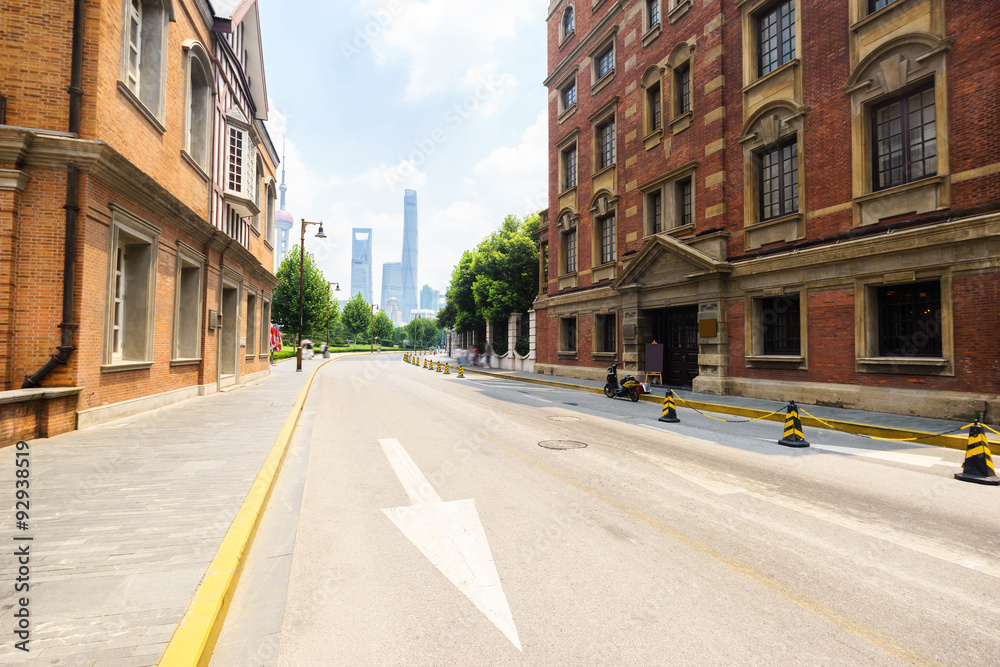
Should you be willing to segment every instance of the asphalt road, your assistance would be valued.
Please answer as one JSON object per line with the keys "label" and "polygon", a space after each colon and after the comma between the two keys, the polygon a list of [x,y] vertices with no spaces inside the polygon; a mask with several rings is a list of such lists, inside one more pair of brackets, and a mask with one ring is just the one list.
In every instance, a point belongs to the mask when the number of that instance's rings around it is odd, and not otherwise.
{"label": "asphalt road", "polygon": [[[307,665],[990,665],[1000,663],[1000,489],[954,481],[963,453],[807,429],[810,449],[779,447],[780,423],[719,423],[681,408],[681,424],[660,424],[658,406],[474,375],[462,380],[403,363],[397,355],[334,361],[318,375],[296,450],[279,483],[290,490],[265,517],[212,664],[236,661],[238,643],[269,625],[269,651],[256,646],[252,664]],[[270,601],[264,623],[248,621],[262,598]]]}

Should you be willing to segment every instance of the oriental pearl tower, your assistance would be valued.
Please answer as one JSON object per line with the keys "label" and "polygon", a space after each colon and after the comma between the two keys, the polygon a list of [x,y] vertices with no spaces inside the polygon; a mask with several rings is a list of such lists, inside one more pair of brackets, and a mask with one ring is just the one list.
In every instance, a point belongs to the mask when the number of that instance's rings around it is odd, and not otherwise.
{"label": "oriental pearl tower", "polygon": [[289,233],[294,224],[294,218],[286,209],[286,203],[285,199],[287,187],[285,183],[285,154],[283,145],[282,164],[282,181],[280,187],[280,208],[275,215],[275,225],[277,232],[275,259],[275,272],[289,249]]}

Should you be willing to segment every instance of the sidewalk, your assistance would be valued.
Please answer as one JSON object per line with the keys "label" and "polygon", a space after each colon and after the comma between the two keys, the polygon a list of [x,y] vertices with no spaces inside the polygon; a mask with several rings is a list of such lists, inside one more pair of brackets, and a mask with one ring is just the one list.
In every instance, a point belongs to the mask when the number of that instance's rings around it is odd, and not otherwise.
{"label": "sidewalk", "polygon": [[[799,404],[801,408],[840,430],[861,435],[896,438],[909,438],[957,431],[968,424],[964,422],[805,404]],[[735,415],[751,418],[761,417],[776,410],[780,412],[770,420],[783,422],[787,403],[776,401],[735,396],[716,396],[675,389],[674,394],[678,398],[677,407],[692,407],[707,412]],[[599,381],[479,367],[466,367],[466,373],[477,373],[537,384],[594,392],[603,394],[604,381]],[[965,450],[967,442],[967,431],[953,435],[920,438],[918,442]],[[640,398],[662,403],[665,389],[653,384],[651,393]],[[987,431],[992,450],[996,453],[1000,447],[1000,435]],[[802,424],[812,427],[827,428],[823,424],[802,414]],[[435,357],[444,363],[446,357]],[[449,358],[450,363],[458,363]]]}
{"label": "sidewalk", "polygon": [[[12,555],[0,559],[0,602],[2,606],[0,664],[139,666],[156,664],[206,572],[236,514],[279,435],[311,371],[324,360],[305,360],[302,373],[295,373],[295,359],[272,365],[270,376],[224,392],[187,401],[107,424],[30,443],[30,507],[27,531],[16,530],[14,513],[15,447],[0,449],[0,472],[6,500],[0,526],[10,554],[18,545],[30,545],[30,592],[13,592],[18,566]],[[31,623],[29,653],[14,648],[15,611],[21,596],[28,597]],[[29,537],[32,541],[13,541],[13,537]]]}

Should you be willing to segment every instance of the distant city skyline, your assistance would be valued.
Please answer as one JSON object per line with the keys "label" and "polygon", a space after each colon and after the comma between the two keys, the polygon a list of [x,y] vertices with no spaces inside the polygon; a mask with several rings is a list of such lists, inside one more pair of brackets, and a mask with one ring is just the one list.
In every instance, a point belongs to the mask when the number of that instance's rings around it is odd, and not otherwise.
{"label": "distant city skyline", "polygon": [[419,254],[418,233],[417,190],[407,189],[404,192],[404,208],[402,260],[402,314],[403,322],[409,322],[412,317],[412,311],[418,307],[418,296],[417,291]]}
{"label": "distant city skyline", "polygon": [[351,298],[360,292],[369,304],[374,304],[373,297],[372,256],[373,235],[371,228],[353,228],[351,237],[352,241],[351,287],[350,294]]}

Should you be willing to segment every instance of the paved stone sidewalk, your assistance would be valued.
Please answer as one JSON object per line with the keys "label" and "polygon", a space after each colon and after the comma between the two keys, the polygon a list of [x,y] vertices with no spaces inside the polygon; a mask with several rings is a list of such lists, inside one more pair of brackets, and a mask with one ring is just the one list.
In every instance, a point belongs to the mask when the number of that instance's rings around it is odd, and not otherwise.
{"label": "paved stone sidewalk", "polygon": [[[303,373],[296,373],[294,359],[275,364],[269,377],[214,395],[194,399],[90,429],[30,442],[30,530],[16,530],[14,513],[15,448],[0,449],[0,553],[0,664],[31,664],[87,666],[154,665],[166,645],[278,435],[310,371],[323,360],[304,361]],[[28,596],[31,622],[30,653],[14,649],[15,604],[21,596]],[[11,553],[22,544],[30,544],[30,593],[14,593],[18,565]],[[33,536],[32,542],[14,542],[14,536]]]}

